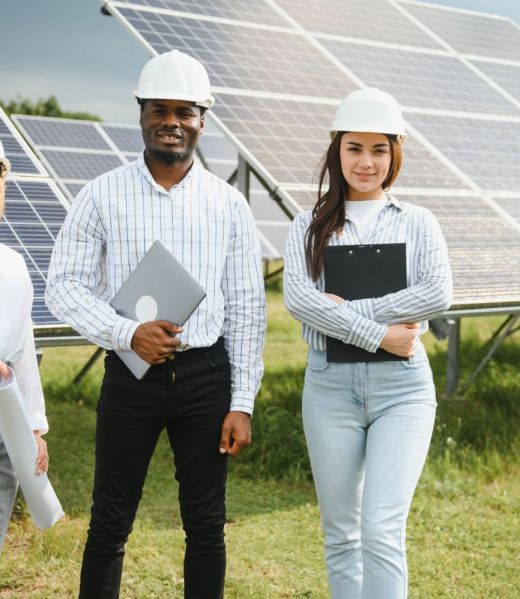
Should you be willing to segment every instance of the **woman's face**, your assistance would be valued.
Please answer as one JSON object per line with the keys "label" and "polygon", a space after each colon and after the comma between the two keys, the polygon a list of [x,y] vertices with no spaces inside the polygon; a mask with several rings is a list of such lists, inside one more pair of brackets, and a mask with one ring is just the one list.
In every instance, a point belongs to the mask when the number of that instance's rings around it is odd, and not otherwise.
{"label": "woman's face", "polygon": [[380,199],[384,197],[382,185],[388,174],[391,164],[392,157],[390,143],[387,137],[383,134],[362,132],[347,132],[342,135],[340,146],[340,157],[342,172],[349,186],[347,200],[361,200]]}

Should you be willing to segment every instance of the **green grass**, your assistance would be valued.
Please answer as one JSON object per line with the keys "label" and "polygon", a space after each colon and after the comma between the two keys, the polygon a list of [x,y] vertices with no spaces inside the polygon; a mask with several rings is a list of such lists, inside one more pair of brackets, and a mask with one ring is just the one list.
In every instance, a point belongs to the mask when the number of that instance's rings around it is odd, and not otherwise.
{"label": "green grass", "polygon": [[[518,573],[520,526],[520,372],[518,368],[520,343],[513,337],[507,341],[463,401],[439,401],[437,422],[428,461],[414,500],[408,528],[410,599],[517,599],[519,586]],[[253,444],[239,460],[232,463],[228,491],[228,554],[227,599],[327,598],[319,518],[302,431],[300,405],[306,349],[299,336],[299,325],[285,313],[276,281],[270,284],[268,340],[265,351],[266,372],[253,421]],[[19,497],[0,563],[0,598],[67,598],[75,596],[88,518],[93,471],[93,444],[97,395],[103,367],[99,361],[80,387],[72,387],[71,380],[92,353],[93,347],[45,349],[42,370],[51,429],[48,439],[51,462],[50,477],[68,516],[45,533],[35,530]],[[153,458],[135,526],[128,545],[121,597],[126,599],[181,598],[183,538],[177,506],[177,494],[168,442],[163,436]],[[482,343],[497,324],[497,319],[474,319],[463,323],[462,378],[467,377],[482,353]],[[445,381],[446,344],[425,336],[439,390]]]}

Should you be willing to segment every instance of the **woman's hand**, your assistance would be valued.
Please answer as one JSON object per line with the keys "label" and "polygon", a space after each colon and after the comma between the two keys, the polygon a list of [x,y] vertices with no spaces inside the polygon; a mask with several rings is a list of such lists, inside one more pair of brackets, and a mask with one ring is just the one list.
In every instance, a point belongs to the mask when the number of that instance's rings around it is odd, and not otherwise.
{"label": "woman's hand", "polygon": [[2,378],[7,379],[10,377],[10,372],[8,367],[4,362],[0,361],[0,381]]}
{"label": "woman's hand", "polygon": [[419,323],[403,323],[388,326],[388,330],[380,345],[381,348],[393,354],[406,358],[415,356],[415,347],[419,334]]}
{"label": "woman's hand", "polygon": [[33,431],[37,445],[38,449],[38,453],[36,461],[36,470],[35,472],[38,476],[48,471],[48,463],[49,461],[46,442],[40,435],[40,431]]}
{"label": "woman's hand", "polygon": [[332,300],[336,303],[339,304],[343,304],[346,300],[334,294],[324,292],[323,294],[327,297]]}

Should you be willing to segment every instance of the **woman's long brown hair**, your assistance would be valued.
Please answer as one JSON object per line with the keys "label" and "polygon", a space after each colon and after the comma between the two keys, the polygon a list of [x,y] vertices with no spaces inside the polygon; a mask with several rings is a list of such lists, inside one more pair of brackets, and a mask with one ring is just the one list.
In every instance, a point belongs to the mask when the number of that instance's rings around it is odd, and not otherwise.
{"label": "woman's long brown hair", "polygon": [[[332,234],[343,231],[345,220],[345,203],[347,196],[348,184],[342,173],[340,157],[340,145],[344,132],[338,132],[327,149],[323,159],[319,178],[318,199],[312,213],[312,220],[307,232],[305,241],[307,270],[313,280],[317,280],[323,268],[323,253]],[[391,155],[391,162],[388,174],[382,185],[383,189],[387,190],[397,178],[402,162],[402,152],[400,144],[391,136],[387,135],[390,143]],[[327,190],[323,191],[327,181],[329,185]]]}

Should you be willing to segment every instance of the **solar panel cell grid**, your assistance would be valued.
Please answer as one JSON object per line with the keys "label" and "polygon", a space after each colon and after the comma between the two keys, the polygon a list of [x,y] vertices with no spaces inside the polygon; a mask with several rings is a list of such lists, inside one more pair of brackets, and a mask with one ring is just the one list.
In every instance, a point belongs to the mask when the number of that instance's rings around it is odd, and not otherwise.
{"label": "solar panel cell grid", "polygon": [[520,153],[520,123],[516,123],[470,119],[459,119],[442,116],[407,114],[406,118],[458,167],[484,190],[520,190],[520,170],[514,166]]}
{"label": "solar panel cell grid", "polygon": [[[520,102],[520,66],[513,66],[494,63],[490,63],[479,61],[473,61],[474,65],[496,83],[502,87],[506,91]],[[520,61],[520,52],[518,58]]]}
{"label": "solar panel cell grid", "polygon": [[415,138],[409,134],[403,147],[403,162],[401,170],[397,179],[393,186],[397,188],[401,187],[440,189],[451,189],[467,186],[461,182],[461,178],[454,174],[450,168],[441,162]]}
{"label": "solar panel cell grid", "polygon": [[[153,47],[160,53],[176,48],[191,54],[203,62],[208,70],[213,86],[322,97],[336,97],[339,89],[345,94],[356,87],[350,80],[301,35],[188,19],[165,15],[156,15],[153,20],[146,13],[122,8],[122,13]],[[148,28],[153,26],[153,34]]]}
{"label": "solar panel cell grid", "polygon": [[0,222],[0,242],[4,243],[19,253],[23,256],[30,274],[34,289],[34,297],[32,317],[35,324],[41,326],[58,324],[57,320],[49,313],[44,303],[45,279],[55,238],[65,217],[66,211],[51,185],[46,181],[16,181],[10,180],[6,188],[6,202],[4,218]]}
{"label": "solar panel cell grid", "polygon": [[514,218],[520,223],[520,198],[495,198],[495,201],[504,209]]}
{"label": "solar panel cell grid", "polygon": [[519,111],[513,104],[502,96],[474,73],[457,58],[385,48],[379,48],[331,40],[322,40],[321,43],[368,85],[381,88],[395,96],[402,105],[462,111],[518,115]]}
{"label": "solar panel cell grid", "polygon": [[[60,151],[59,150],[40,150],[42,155],[52,166],[58,177],[62,179],[79,179],[90,180],[104,173],[123,164],[122,160],[113,154],[102,154]],[[77,175],[81,172],[81,176]]]}
{"label": "solar panel cell grid", "polygon": [[219,118],[280,184],[301,183],[311,183],[320,159],[328,145],[328,127],[335,111],[335,106],[297,102],[287,102],[279,100],[233,96],[218,96],[214,111]]}
{"label": "solar panel cell grid", "polygon": [[503,59],[519,60],[520,54],[520,32],[518,28],[506,20],[489,16],[482,16],[431,7],[412,4],[403,4],[404,8],[460,53]]}
{"label": "solar panel cell grid", "polygon": [[520,251],[520,233],[511,227],[506,227],[502,218],[480,198],[429,197],[405,198],[401,199],[427,207],[437,216],[448,244],[455,285],[455,305],[459,305],[478,302],[482,303],[513,302],[520,296],[520,262],[518,258]]}
{"label": "solar panel cell grid", "polygon": [[[142,151],[143,147],[143,141],[140,127],[136,126],[135,127],[127,126],[123,127],[113,126],[103,124],[102,128],[114,142],[118,149],[124,152],[131,152],[138,153]],[[136,119],[138,113],[136,107]]]}
{"label": "solar panel cell grid", "polygon": [[358,38],[429,48],[439,48],[439,44],[426,34],[397,9],[385,0],[347,0],[327,0],[326,4],[318,6],[314,0],[301,0],[297,2],[290,0],[277,0],[277,3],[301,25],[309,31]]}
{"label": "solar panel cell grid", "polygon": [[103,138],[94,127],[91,122],[85,122],[79,121],[74,123],[61,119],[58,127],[51,121],[39,118],[23,117],[23,127],[35,144],[41,146],[54,146],[58,147],[109,150],[110,148]]}
{"label": "solar panel cell grid", "polygon": [[40,175],[40,171],[36,166],[32,158],[27,153],[16,138],[12,133],[3,120],[3,116],[0,112],[0,140],[2,143],[6,157],[10,160],[12,174],[36,175]]}
{"label": "solar panel cell grid", "polygon": [[251,0],[181,0],[130,0],[129,3],[196,14],[239,20],[269,24],[278,25],[280,21],[280,17],[278,13],[271,8],[267,3],[259,2],[252,3]]}

